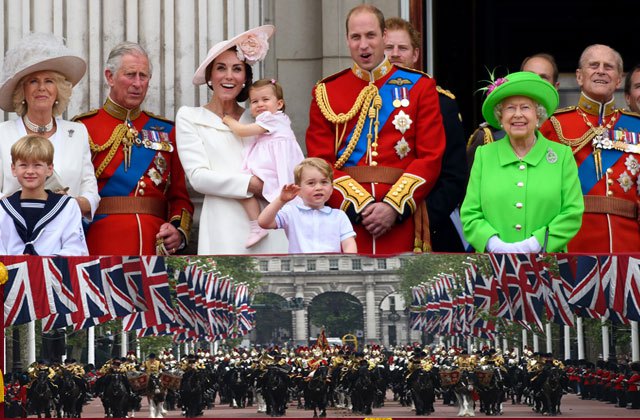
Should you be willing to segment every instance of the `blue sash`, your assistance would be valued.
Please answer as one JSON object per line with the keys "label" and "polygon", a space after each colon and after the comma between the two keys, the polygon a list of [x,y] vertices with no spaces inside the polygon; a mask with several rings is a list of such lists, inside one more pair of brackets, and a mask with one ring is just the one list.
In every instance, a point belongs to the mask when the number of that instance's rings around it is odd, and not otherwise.
{"label": "blue sash", "polygon": [[[583,195],[587,195],[598,182],[595,170],[595,161],[592,153],[578,166],[578,173],[581,185]],[[622,114],[620,118],[614,127],[614,130],[624,130],[634,132],[640,132],[640,119]],[[602,169],[603,173],[620,159],[624,152],[613,149],[601,149]]]}
{"label": "blue sash", "polygon": [[[133,146],[131,153],[131,165],[125,173],[124,160],[119,166],[107,182],[100,192],[100,197],[124,196],[128,196],[149,167],[156,154],[156,150],[151,149],[141,146]],[[159,131],[170,133],[173,128],[173,124],[154,118],[150,118],[144,126],[142,130]]]}
{"label": "blue sash", "polygon": [[[411,85],[404,86],[408,93],[422,75],[419,73],[411,72],[401,69],[397,69],[387,81],[379,90],[380,97],[382,98],[382,105],[378,116],[379,126],[378,131],[380,131],[396,108],[392,106],[393,90],[399,86],[388,83],[390,81],[399,78],[407,79],[411,81]],[[367,115],[361,134],[356,146],[348,160],[345,162],[344,167],[357,166],[358,163],[367,152],[367,135],[370,119]],[[346,147],[353,135],[354,127],[348,135],[346,139],[345,144],[339,151],[337,159],[344,153]]]}

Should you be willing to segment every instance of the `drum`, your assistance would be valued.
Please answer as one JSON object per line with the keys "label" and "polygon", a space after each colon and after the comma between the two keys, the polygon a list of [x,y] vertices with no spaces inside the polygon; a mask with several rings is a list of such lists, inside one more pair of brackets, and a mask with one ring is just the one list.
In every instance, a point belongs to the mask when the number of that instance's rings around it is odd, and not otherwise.
{"label": "drum", "polygon": [[477,369],[476,371],[475,369],[475,374],[478,384],[482,386],[488,386],[490,383],[494,373],[492,369]]}
{"label": "drum", "polygon": [[182,375],[175,373],[169,372],[160,372],[160,381],[163,387],[176,391],[179,391]]}
{"label": "drum", "polygon": [[460,371],[458,370],[440,370],[440,374],[441,382],[442,386],[452,386],[457,384],[460,378]]}
{"label": "drum", "polygon": [[139,372],[127,372],[127,378],[130,384],[133,391],[137,392],[142,391],[146,389],[148,384],[148,377],[145,373]]}

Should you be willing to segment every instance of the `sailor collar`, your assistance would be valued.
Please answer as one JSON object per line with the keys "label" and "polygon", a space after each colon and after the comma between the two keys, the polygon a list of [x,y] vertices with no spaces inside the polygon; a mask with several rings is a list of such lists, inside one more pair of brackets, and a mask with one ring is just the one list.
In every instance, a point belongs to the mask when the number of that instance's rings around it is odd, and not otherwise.
{"label": "sailor collar", "polygon": [[352,71],[355,75],[357,77],[367,82],[374,82],[384,77],[390,72],[392,65],[386,56],[382,63],[375,68],[371,71],[367,71],[362,68],[356,63],[353,64]]}
{"label": "sailor collar", "polygon": [[108,114],[117,119],[124,121],[128,120],[132,121],[136,119],[140,116],[141,112],[140,106],[131,110],[127,109],[113,101],[110,97],[107,97],[103,108]]}
{"label": "sailor collar", "polygon": [[[590,98],[582,91],[580,97],[578,104],[578,108],[588,114],[596,116],[602,115],[607,116],[615,112],[615,98],[613,98],[607,103],[603,104]],[[604,112],[600,112],[604,109]]]}

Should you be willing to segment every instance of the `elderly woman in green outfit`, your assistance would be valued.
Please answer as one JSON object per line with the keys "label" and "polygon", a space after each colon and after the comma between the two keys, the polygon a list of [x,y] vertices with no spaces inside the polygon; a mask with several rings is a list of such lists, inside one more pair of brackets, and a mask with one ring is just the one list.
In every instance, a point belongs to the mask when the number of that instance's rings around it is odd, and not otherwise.
{"label": "elderly woman in green outfit", "polygon": [[483,117],[489,124],[506,132],[506,136],[498,141],[477,148],[465,199],[461,208],[461,216],[465,238],[479,252],[514,253],[549,252],[560,252],[566,250],[566,245],[580,228],[584,206],[575,160],[569,147],[549,140],[542,136],[538,130],[543,121],[555,111],[559,101],[558,93],[554,87],[536,74],[528,72],[516,72],[495,81],[487,89],[488,94],[482,108]]}

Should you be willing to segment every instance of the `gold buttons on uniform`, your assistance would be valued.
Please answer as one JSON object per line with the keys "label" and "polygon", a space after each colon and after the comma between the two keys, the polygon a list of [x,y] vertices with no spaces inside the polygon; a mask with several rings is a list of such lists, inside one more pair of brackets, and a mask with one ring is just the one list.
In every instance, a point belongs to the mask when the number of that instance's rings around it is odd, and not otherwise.
{"label": "gold buttons on uniform", "polygon": [[379,164],[375,161],[372,161],[371,164],[371,166],[376,166]]}
{"label": "gold buttons on uniform", "polygon": [[141,189],[139,189],[138,193],[140,196],[144,196],[145,192],[145,190]]}
{"label": "gold buttons on uniform", "polygon": [[607,196],[613,196],[614,194],[614,192],[612,191],[607,191]]}
{"label": "gold buttons on uniform", "polygon": [[613,169],[612,168],[608,168],[606,172],[609,174],[612,174],[613,173]]}
{"label": "gold buttons on uniform", "polygon": [[139,184],[140,188],[144,188],[146,187],[146,183],[142,180],[138,182],[140,183]]}
{"label": "gold buttons on uniform", "polygon": [[609,185],[613,185],[613,181],[614,183],[613,179],[607,179],[607,184]]}

